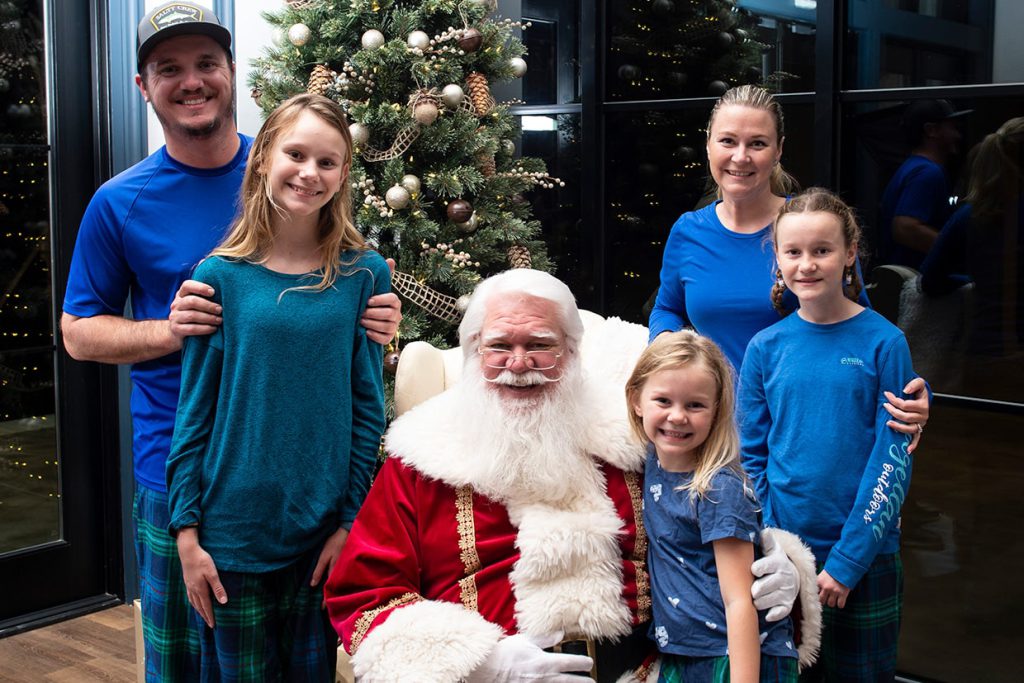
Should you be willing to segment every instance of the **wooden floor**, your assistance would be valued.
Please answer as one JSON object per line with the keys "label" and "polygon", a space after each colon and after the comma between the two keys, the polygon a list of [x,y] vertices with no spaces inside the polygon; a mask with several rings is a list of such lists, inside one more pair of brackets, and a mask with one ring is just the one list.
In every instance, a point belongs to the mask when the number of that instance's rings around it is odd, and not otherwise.
{"label": "wooden floor", "polygon": [[7,683],[41,683],[45,682],[78,683],[107,682],[130,683],[135,680],[135,649],[132,611],[131,606],[123,605],[83,617],[10,637],[0,639],[0,681]]}

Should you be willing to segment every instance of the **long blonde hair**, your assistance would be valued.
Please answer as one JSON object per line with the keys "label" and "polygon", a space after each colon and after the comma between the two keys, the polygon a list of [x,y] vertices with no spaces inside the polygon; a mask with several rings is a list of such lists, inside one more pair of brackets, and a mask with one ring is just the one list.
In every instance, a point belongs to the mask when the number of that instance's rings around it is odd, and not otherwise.
{"label": "long blonde hair", "polygon": [[[338,104],[321,95],[300,94],[285,101],[267,117],[252,145],[241,189],[242,212],[222,242],[210,255],[261,263],[267,260],[273,243],[272,212],[283,210],[273,201],[269,178],[269,170],[275,145],[281,135],[289,131],[304,111],[313,113],[341,134],[345,144],[341,167],[351,168],[352,142],[345,113]],[[323,290],[332,286],[341,270],[340,254],[347,249],[366,249],[365,241],[353,223],[351,186],[346,177],[339,191],[320,210],[318,222],[322,276],[319,283],[295,289]]]}
{"label": "long blonde hair", "polygon": [[642,391],[648,380],[657,373],[687,367],[705,369],[715,380],[717,398],[711,429],[705,442],[698,447],[695,454],[697,462],[692,481],[682,488],[689,491],[692,498],[705,496],[711,487],[711,481],[715,474],[724,468],[729,468],[746,480],[739,462],[739,439],[735,418],[735,393],[732,367],[716,343],[689,329],[660,335],[642,353],[625,387],[627,407],[633,433],[641,442],[648,443],[642,419],[633,408],[639,404]]}
{"label": "long blonde hair", "polygon": [[1008,119],[996,132],[987,135],[978,146],[971,167],[971,172],[965,201],[972,205],[972,220],[978,224],[999,221],[1010,202],[1022,192],[1021,186],[1024,158],[1024,116]]}
{"label": "long blonde hair", "polygon": [[[741,106],[768,112],[772,116],[776,129],[776,144],[781,145],[785,135],[783,110],[770,92],[763,88],[755,85],[742,85],[728,90],[716,102],[710,114],[706,129],[706,135],[709,140],[717,113],[725,106]],[[788,196],[799,189],[799,185],[795,178],[783,169],[781,163],[776,163],[772,169],[769,180],[771,192],[778,196]],[[710,188],[716,192],[717,198],[722,199],[721,190],[709,174]]]}

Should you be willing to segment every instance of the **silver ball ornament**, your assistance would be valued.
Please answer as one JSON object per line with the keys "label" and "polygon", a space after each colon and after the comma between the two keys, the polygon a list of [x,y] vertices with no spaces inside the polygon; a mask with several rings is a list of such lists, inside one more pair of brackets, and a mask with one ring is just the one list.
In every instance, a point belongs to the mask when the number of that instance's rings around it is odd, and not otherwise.
{"label": "silver ball ornament", "polygon": [[527,64],[525,60],[520,57],[513,57],[508,61],[516,78],[521,78],[527,73]]}
{"label": "silver ball ornament", "polygon": [[407,43],[410,48],[418,49],[424,51],[429,48],[430,38],[428,34],[421,30],[417,30],[410,33],[407,39]]}
{"label": "silver ball ornament", "polygon": [[415,196],[419,194],[421,189],[421,181],[416,175],[408,174],[403,176],[399,184],[406,189],[411,195]]}
{"label": "silver ball ornament", "polygon": [[288,29],[287,36],[289,42],[296,47],[300,47],[306,44],[309,40],[311,36],[311,31],[309,27],[301,22],[293,25]]}
{"label": "silver ball ornament", "polygon": [[411,198],[410,192],[404,187],[396,184],[387,190],[385,196],[385,200],[389,207],[393,209],[403,209],[407,207]]}
{"label": "silver ball ornament", "polygon": [[369,139],[370,135],[370,131],[368,127],[361,123],[356,122],[349,125],[349,131],[354,144],[354,145],[359,146],[364,145]]}
{"label": "silver ball ornament", "polygon": [[464,234],[470,234],[476,231],[479,225],[479,220],[475,212],[473,212],[467,221],[460,223],[456,223],[456,227]]}
{"label": "silver ball ornament", "polygon": [[471,296],[470,294],[465,294],[457,298],[456,305],[457,309],[462,312],[465,312],[468,308],[470,302]]}
{"label": "silver ball ornament", "polygon": [[373,51],[380,48],[385,42],[385,37],[379,30],[371,29],[363,33],[361,37],[361,44],[364,49]]}
{"label": "silver ball ornament", "polygon": [[447,84],[442,91],[442,99],[449,108],[454,109],[458,107],[462,102],[464,100],[465,94],[462,88],[456,84]]}
{"label": "silver ball ornament", "polygon": [[512,140],[508,139],[501,140],[501,144],[504,152],[510,156],[514,155],[516,150],[515,144]]}

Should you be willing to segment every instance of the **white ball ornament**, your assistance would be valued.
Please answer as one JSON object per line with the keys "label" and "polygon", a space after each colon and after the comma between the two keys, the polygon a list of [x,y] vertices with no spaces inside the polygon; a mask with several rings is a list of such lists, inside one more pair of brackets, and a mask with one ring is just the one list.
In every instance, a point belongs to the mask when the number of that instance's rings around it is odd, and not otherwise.
{"label": "white ball ornament", "polygon": [[430,38],[428,34],[419,30],[417,30],[410,33],[407,39],[407,43],[410,48],[418,49],[424,51],[429,48]]}
{"label": "white ball ornament", "polygon": [[421,101],[415,105],[413,112],[413,117],[420,125],[428,126],[435,122],[438,117],[439,113],[438,107],[431,101]]}
{"label": "white ball ornament", "polygon": [[403,209],[407,207],[411,198],[410,192],[404,187],[396,184],[387,190],[385,196],[385,200],[389,207],[393,209]]}
{"label": "white ball ornament", "polygon": [[463,102],[465,94],[462,88],[456,84],[447,84],[442,91],[442,98],[448,108],[455,109]]}
{"label": "white ball ornament", "polygon": [[287,34],[288,41],[293,45],[297,47],[300,47],[306,44],[309,40],[311,36],[311,31],[309,27],[302,23],[296,23],[289,28]]}
{"label": "white ball ornament", "polygon": [[385,37],[379,30],[371,29],[363,33],[361,37],[361,44],[364,50],[376,50],[385,44]]}
{"label": "white ball ornament", "polygon": [[415,196],[419,194],[421,189],[421,181],[416,175],[408,174],[403,176],[399,184],[406,189],[411,195]]}
{"label": "white ball ornament", "polygon": [[512,140],[504,139],[501,143],[504,152],[510,156],[514,155],[516,150],[515,144]]}
{"label": "white ball ornament", "polygon": [[527,73],[527,64],[525,60],[520,57],[513,57],[508,61],[516,78],[521,78]]}
{"label": "white ball ornament", "polygon": [[349,131],[354,144],[354,145],[359,146],[364,145],[369,139],[370,135],[370,131],[368,127],[361,123],[356,122],[349,125]]}

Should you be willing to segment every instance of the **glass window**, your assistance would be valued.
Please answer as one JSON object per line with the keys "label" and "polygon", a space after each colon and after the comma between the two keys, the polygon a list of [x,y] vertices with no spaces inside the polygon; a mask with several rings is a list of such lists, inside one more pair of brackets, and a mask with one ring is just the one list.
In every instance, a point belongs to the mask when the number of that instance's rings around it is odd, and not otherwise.
{"label": "glass window", "polygon": [[593,272],[593,237],[580,222],[581,185],[580,114],[559,114],[547,116],[525,116],[521,118],[522,134],[520,141],[521,156],[544,159],[550,175],[558,178],[566,185],[548,189],[538,188],[530,194],[535,218],[541,222],[548,253],[555,262],[555,274],[567,284],[584,306],[588,305],[588,298],[594,287]]}
{"label": "glass window", "polygon": [[580,98],[579,75],[579,0],[499,0],[497,13],[531,24],[519,34],[528,52],[524,57],[528,68],[522,78],[494,85],[492,92],[499,101],[520,100],[528,106],[578,103]]}
{"label": "glass window", "polygon": [[[682,213],[698,208],[713,200],[708,184],[705,129],[710,109],[617,113],[609,115],[607,122],[606,204],[604,208],[607,234],[606,263],[607,314],[645,325],[657,290],[664,245],[672,226]],[[783,153],[783,166],[803,184],[812,177],[813,150],[811,137],[813,114],[810,105],[790,104],[785,109],[787,136]]]}
{"label": "glass window", "polygon": [[848,106],[844,111],[841,190],[857,208],[864,226],[866,259],[873,306],[904,329],[913,352],[915,368],[937,392],[1022,403],[1024,380],[1024,146],[1024,97],[981,100],[917,100],[911,103],[885,102]]}
{"label": "glass window", "polygon": [[58,465],[56,446],[51,274],[50,270],[49,177],[44,84],[41,2],[22,7],[12,5],[15,16],[2,16],[3,57],[0,61],[0,554],[59,539],[60,531]]}
{"label": "glass window", "polygon": [[1024,627],[1017,607],[1024,604],[1024,584],[1015,580],[1024,565],[1024,542],[1016,531],[1024,521],[1019,499],[1024,482],[1020,445],[1024,437],[1024,417],[936,405],[915,463],[910,494],[902,510],[902,550],[905,584],[898,668],[924,680],[1007,682],[1020,680],[1020,645],[1024,640]]}
{"label": "glass window", "polygon": [[815,17],[813,2],[802,8],[799,2],[786,5],[768,0],[705,0],[694,2],[679,0],[658,0],[648,3],[607,0],[608,30],[606,100],[667,99],[718,96],[728,87],[749,83],[766,83],[781,93],[813,90]]}
{"label": "glass window", "polygon": [[854,0],[848,3],[848,26],[844,86],[848,89],[866,89],[1018,82],[1024,80],[1024,51],[1017,35],[1024,22],[1024,4],[1016,0]]}

